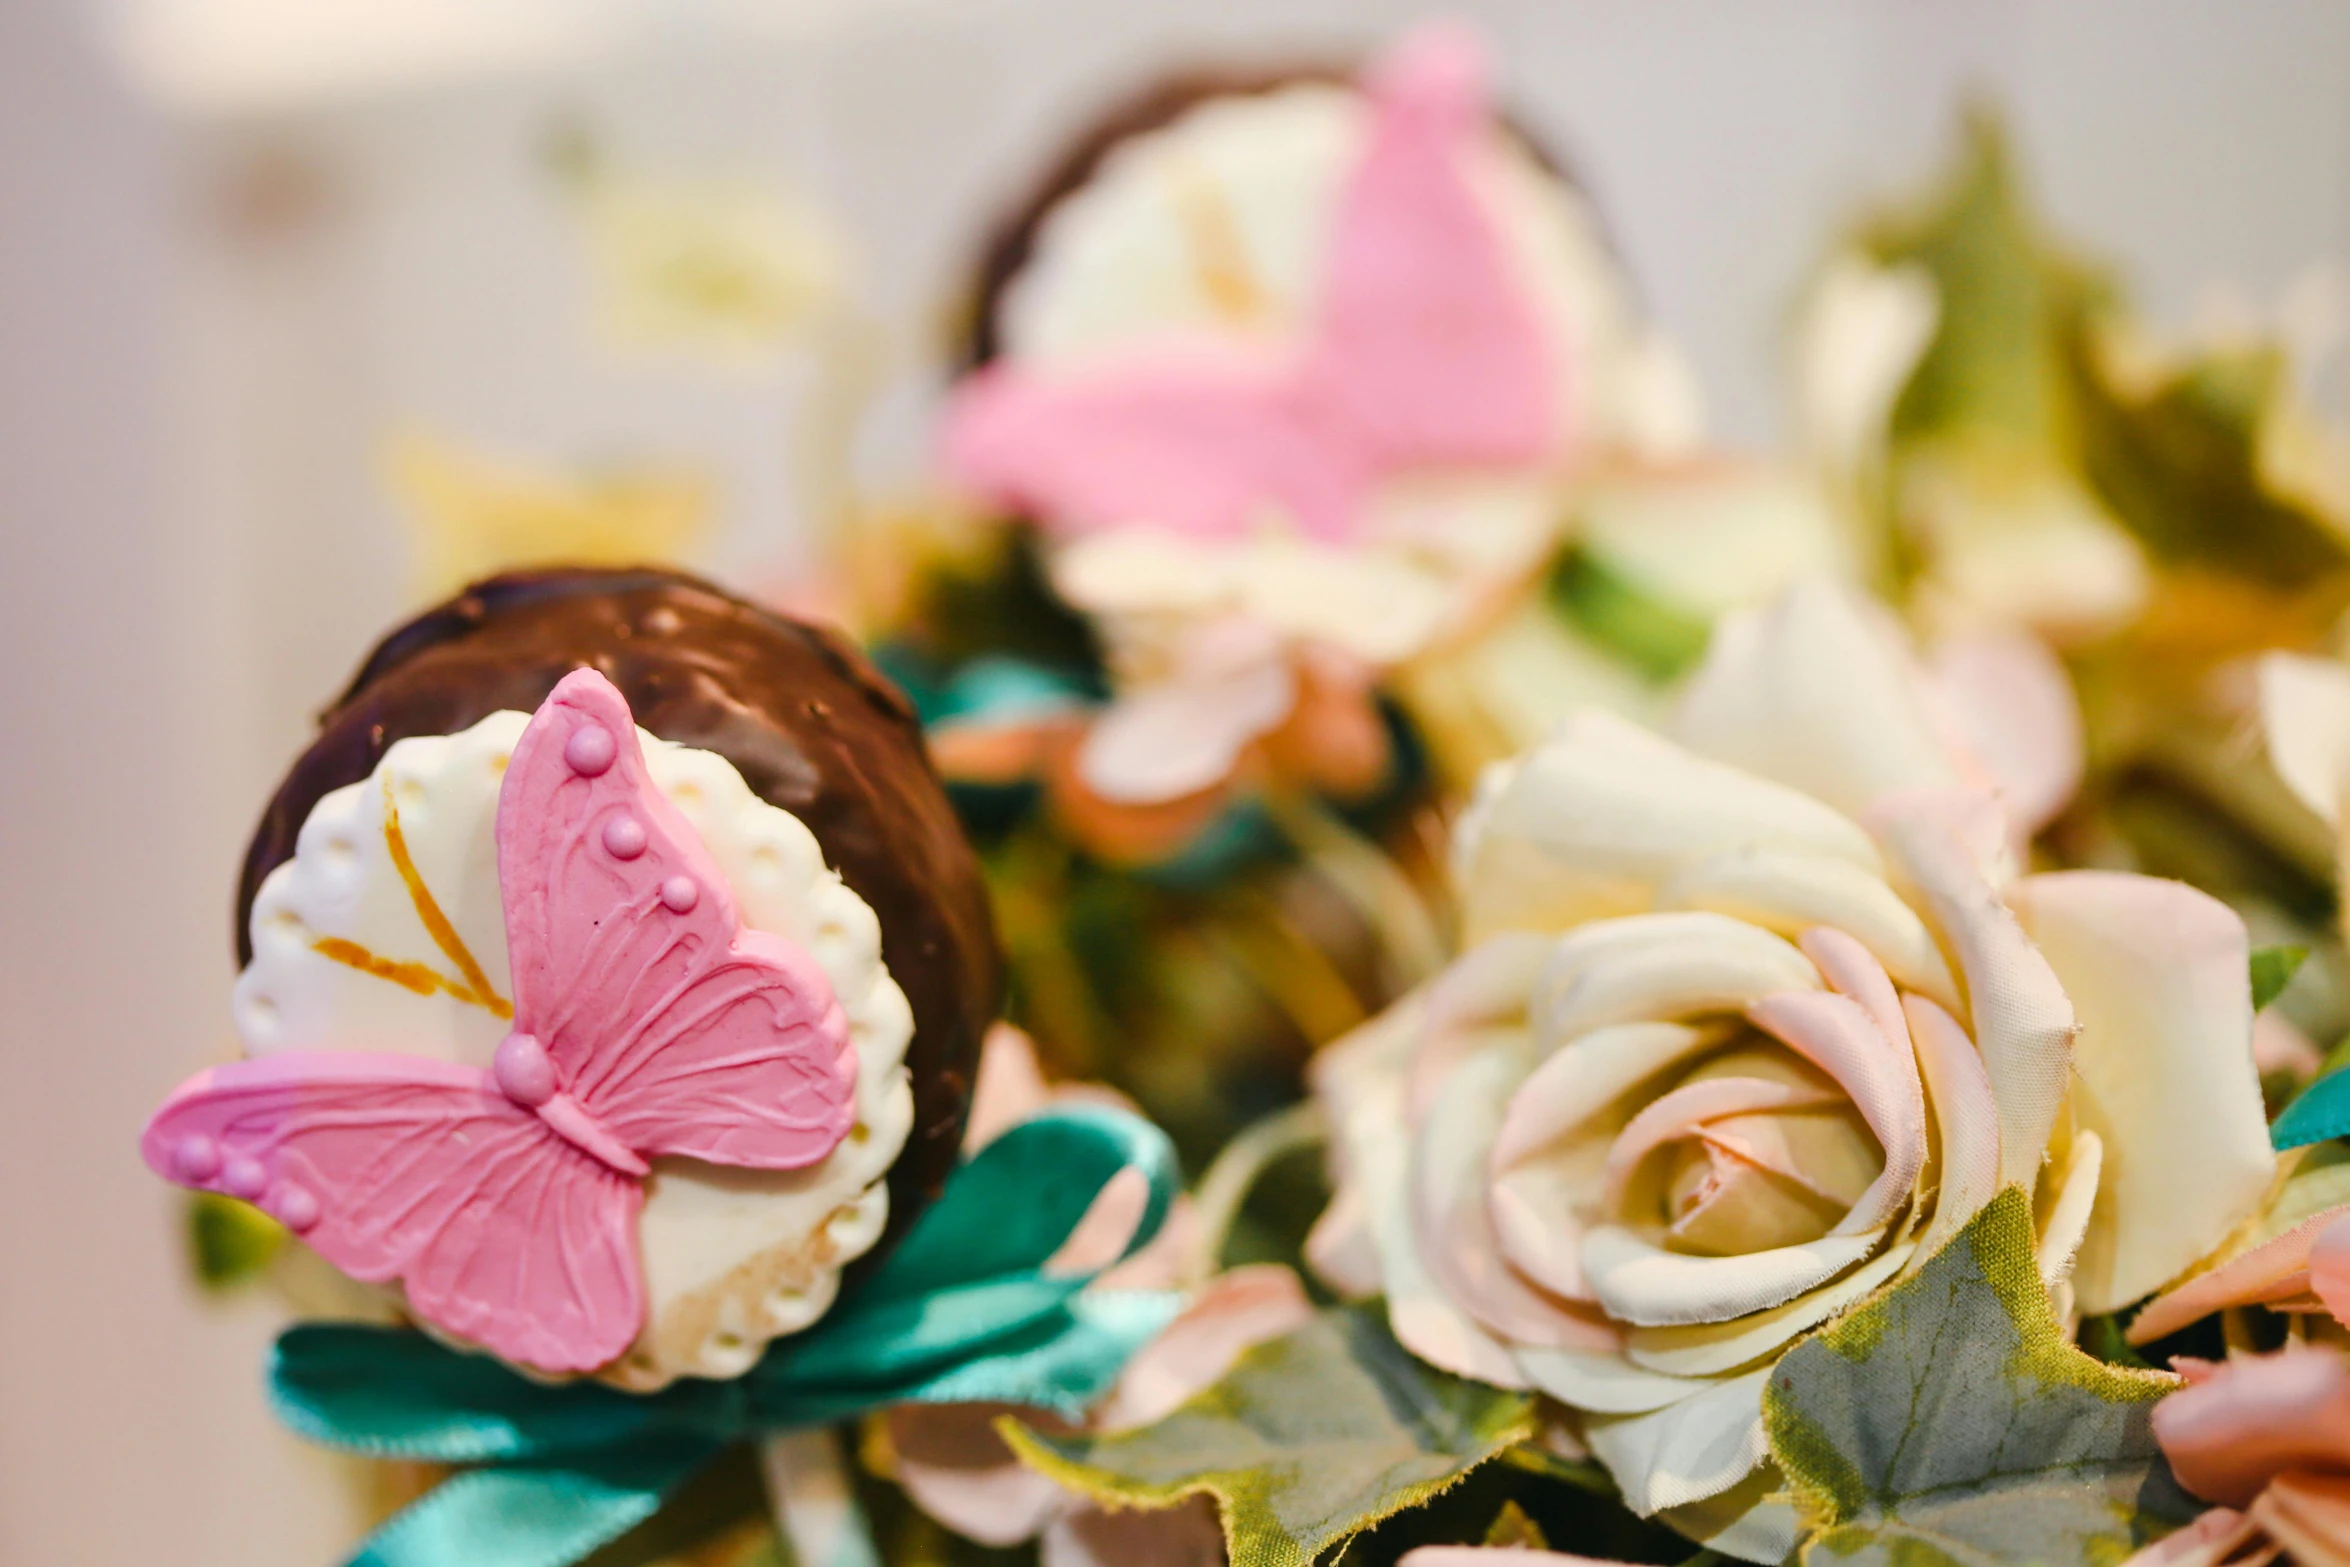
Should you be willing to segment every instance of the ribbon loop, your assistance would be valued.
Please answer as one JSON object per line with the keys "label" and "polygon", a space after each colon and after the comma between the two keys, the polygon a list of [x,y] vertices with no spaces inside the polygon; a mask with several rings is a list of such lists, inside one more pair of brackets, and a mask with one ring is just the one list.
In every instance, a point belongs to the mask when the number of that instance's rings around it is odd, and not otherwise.
{"label": "ribbon loop", "polygon": [[1164,1133],[1126,1112],[1079,1106],[1053,1111],[1011,1129],[960,1167],[897,1250],[807,1333],[776,1342],[748,1374],[728,1383],[684,1379],[655,1394],[628,1394],[594,1382],[539,1383],[486,1356],[452,1350],[415,1331],[344,1325],[301,1325],[280,1336],[270,1366],[271,1397],[282,1420],[307,1438],[367,1455],[481,1465],[449,1481],[379,1529],[347,1567],[565,1567],[652,1515],[675,1488],[736,1440],[845,1419],[895,1403],[991,1401],[1078,1415],[1111,1386],[1128,1359],[1172,1320],[1181,1302],[1168,1293],[1084,1291],[1095,1274],[1049,1275],[1045,1268],[1109,1182],[1131,1168],[1148,1183],[1144,1212],[1123,1252],[1129,1256],[1158,1234],[1177,1190],[1177,1163]]}

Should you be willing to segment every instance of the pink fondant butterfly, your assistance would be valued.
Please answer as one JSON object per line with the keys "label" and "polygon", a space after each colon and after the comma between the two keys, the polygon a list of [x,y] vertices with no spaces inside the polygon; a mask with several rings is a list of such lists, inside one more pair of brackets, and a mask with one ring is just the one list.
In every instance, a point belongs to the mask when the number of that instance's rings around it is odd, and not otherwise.
{"label": "pink fondant butterfly", "polygon": [[180,1087],[153,1117],[141,1144],[146,1161],[167,1179],[257,1202],[352,1277],[400,1281],[418,1318],[513,1361],[551,1372],[590,1370],[619,1356],[642,1326],[646,1302],[634,1228],[651,1159],[669,1154],[757,1169],[798,1169],[826,1156],[851,1127],[856,1065],[844,1016],[814,961],[784,937],[744,927],[729,889],[693,829],[650,781],[626,701],[601,675],[582,669],[564,678],[523,731],[502,783],[495,829],[515,1018],[489,1069],[396,1054],[284,1053],[212,1068]]}
{"label": "pink fondant butterfly", "polygon": [[966,379],[949,405],[943,449],[949,474],[981,495],[1027,510],[1057,532],[1140,524],[1209,537],[1246,531],[1279,514],[1314,537],[1340,542],[1355,536],[1370,486],[1409,468],[1537,464],[1560,446],[1562,384],[1543,321],[1521,290],[1497,229],[1468,173],[1469,152],[1487,129],[1480,53],[1472,37],[1441,25],[1412,33],[1366,80],[1374,116],[1368,147],[1339,201],[1318,312],[1303,343],[1279,354],[1203,339],[1142,347],[1081,370],[1043,374],[1000,362]]}

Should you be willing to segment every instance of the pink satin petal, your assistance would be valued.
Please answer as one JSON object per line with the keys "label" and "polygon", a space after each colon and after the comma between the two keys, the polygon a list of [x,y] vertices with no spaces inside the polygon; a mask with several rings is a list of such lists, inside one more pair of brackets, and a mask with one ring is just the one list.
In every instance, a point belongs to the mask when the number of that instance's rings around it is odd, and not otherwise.
{"label": "pink satin petal", "polygon": [[1923,1169],[1926,1153],[1925,1106],[1915,1058],[1910,1050],[1897,1047],[1863,1005],[1842,994],[1814,992],[1769,996],[1747,1007],[1750,1019],[1810,1060],[1842,1086],[1884,1149],[1886,1167],[1831,1234],[1852,1235],[1882,1228],[1907,1200]]}
{"label": "pink satin petal", "polygon": [[2311,1246],[2309,1262],[2310,1285],[2316,1295],[2338,1322],[2350,1325],[2350,1216],[2337,1218],[2318,1232]]}
{"label": "pink satin petal", "polygon": [[2297,1226],[2156,1298],[2134,1319],[2126,1336],[2132,1344],[2150,1343],[2224,1308],[2285,1300],[2311,1289],[2310,1258],[2318,1235],[2350,1215],[2348,1204],[2312,1216]]}
{"label": "pink satin petal", "polygon": [[1010,1023],[996,1022],[984,1037],[962,1144],[966,1153],[977,1151],[1009,1129],[1043,1111],[1051,1097],[1030,1037]]}
{"label": "pink satin petal", "polygon": [[1264,1264],[1232,1269],[1210,1282],[1175,1321],[1128,1362],[1109,1398],[1095,1413],[1094,1424],[1101,1430],[1122,1430],[1153,1423],[1219,1379],[1248,1349],[1293,1332],[1311,1320],[1314,1309],[1296,1275],[1281,1265]]}
{"label": "pink satin petal", "polygon": [[2210,1376],[2163,1399],[2152,1415],[2153,1430],[2179,1482],[2196,1496],[2228,1506],[2245,1507],[2276,1477],[2296,1468],[2350,1474],[2350,1360],[2328,1349],[2290,1348],[2279,1353],[2231,1360]]}

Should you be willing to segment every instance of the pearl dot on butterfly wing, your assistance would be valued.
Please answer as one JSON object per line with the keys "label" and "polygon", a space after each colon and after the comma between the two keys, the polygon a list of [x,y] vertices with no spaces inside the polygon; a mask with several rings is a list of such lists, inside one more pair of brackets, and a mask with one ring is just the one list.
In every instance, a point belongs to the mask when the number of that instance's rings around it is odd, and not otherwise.
{"label": "pearl dot on butterfly wing", "polygon": [[616,755],[616,743],[609,731],[599,725],[585,724],[572,732],[565,745],[564,756],[567,765],[577,774],[587,777],[597,776],[609,769]]}
{"label": "pearl dot on butterfly wing", "polygon": [[664,881],[660,889],[661,902],[673,913],[683,914],[691,911],[699,902],[700,888],[692,879],[683,875],[675,875]]}
{"label": "pearl dot on butterfly wing", "polygon": [[517,1032],[506,1035],[493,1054],[492,1074],[500,1090],[518,1105],[534,1109],[552,1099],[557,1090],[554,1063],[543,1045],[531,1034]]}
{"label": "pearl dot on butterfly wing", "polygon": [[607,821],[602,832],[602,843],[607,852],[617,859],[630,860],[643,853],[647,843],[646,831],[641,823],[631,817],[619,816]]}
{"label": "pearl dot on butterfly wing", "polygon": [[258,1198],[268,1184],[267,1170],[258,1161],[248,1156],[236,1156],[227,1161],[221,1172],[220,1185],[229,1195],[246,1200]]}
{"label": "pearl dot on butterfly wing", "polygon": [[205,1183],[220,1171],[222,1161],[218,1144],[210,1137],[200,1133],[185,1136],[178,1140],[172,1151],[172,1165],[183,1182]]}
{"label": "pearl dot on butterfly wing", "polygon": [[271,1206],[275,1216],[293,1232],[305,1232],[317,1224],[321,1216],[318,1200],[307,1188],[287,1182],[273,1194]]}

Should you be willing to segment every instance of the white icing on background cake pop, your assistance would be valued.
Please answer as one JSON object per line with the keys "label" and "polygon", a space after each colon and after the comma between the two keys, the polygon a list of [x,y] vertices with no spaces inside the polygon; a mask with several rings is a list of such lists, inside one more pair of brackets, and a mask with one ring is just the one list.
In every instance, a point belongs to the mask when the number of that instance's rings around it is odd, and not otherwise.
{"label": "white icing on background cake pop", "polygon": [[[843,1267],[875,1244],[888,1215],[886,1176],[910,1133],[914,1105],[904,1057],[914,1026],[906,998],[881,961],[879,919],[825,864],[815,838],[795,816],[756,797],[726,758],[639,732],[650,777],[695,829],[735,895],[745,924],[794,940],[817,960],[848,1018],[859,1067],[856,1122],[826,1159],[802,1171],[751,1171],[674,1158],[656,1161],[638,1226],[649,1301],[644,1331],[604,1378],[633,1388],[654,1388],[682,1375],[729,1377],[748,1369],[771,1339],[809,1327],[832,1303]],[[324,796],[303,824],[295,855],[266,878],[252,907],[253,958],[234,988],[233,1020],[248,1056],[287,1050],[389,1051],[488,1066],[509,1022],[475,996],[511,997],[494,831],[500,781],[529,715],[492,713],[461,734],[400,740],[367,779]],[[477,985],[431,932],[398,858],[401,852],[484,983]]]}

